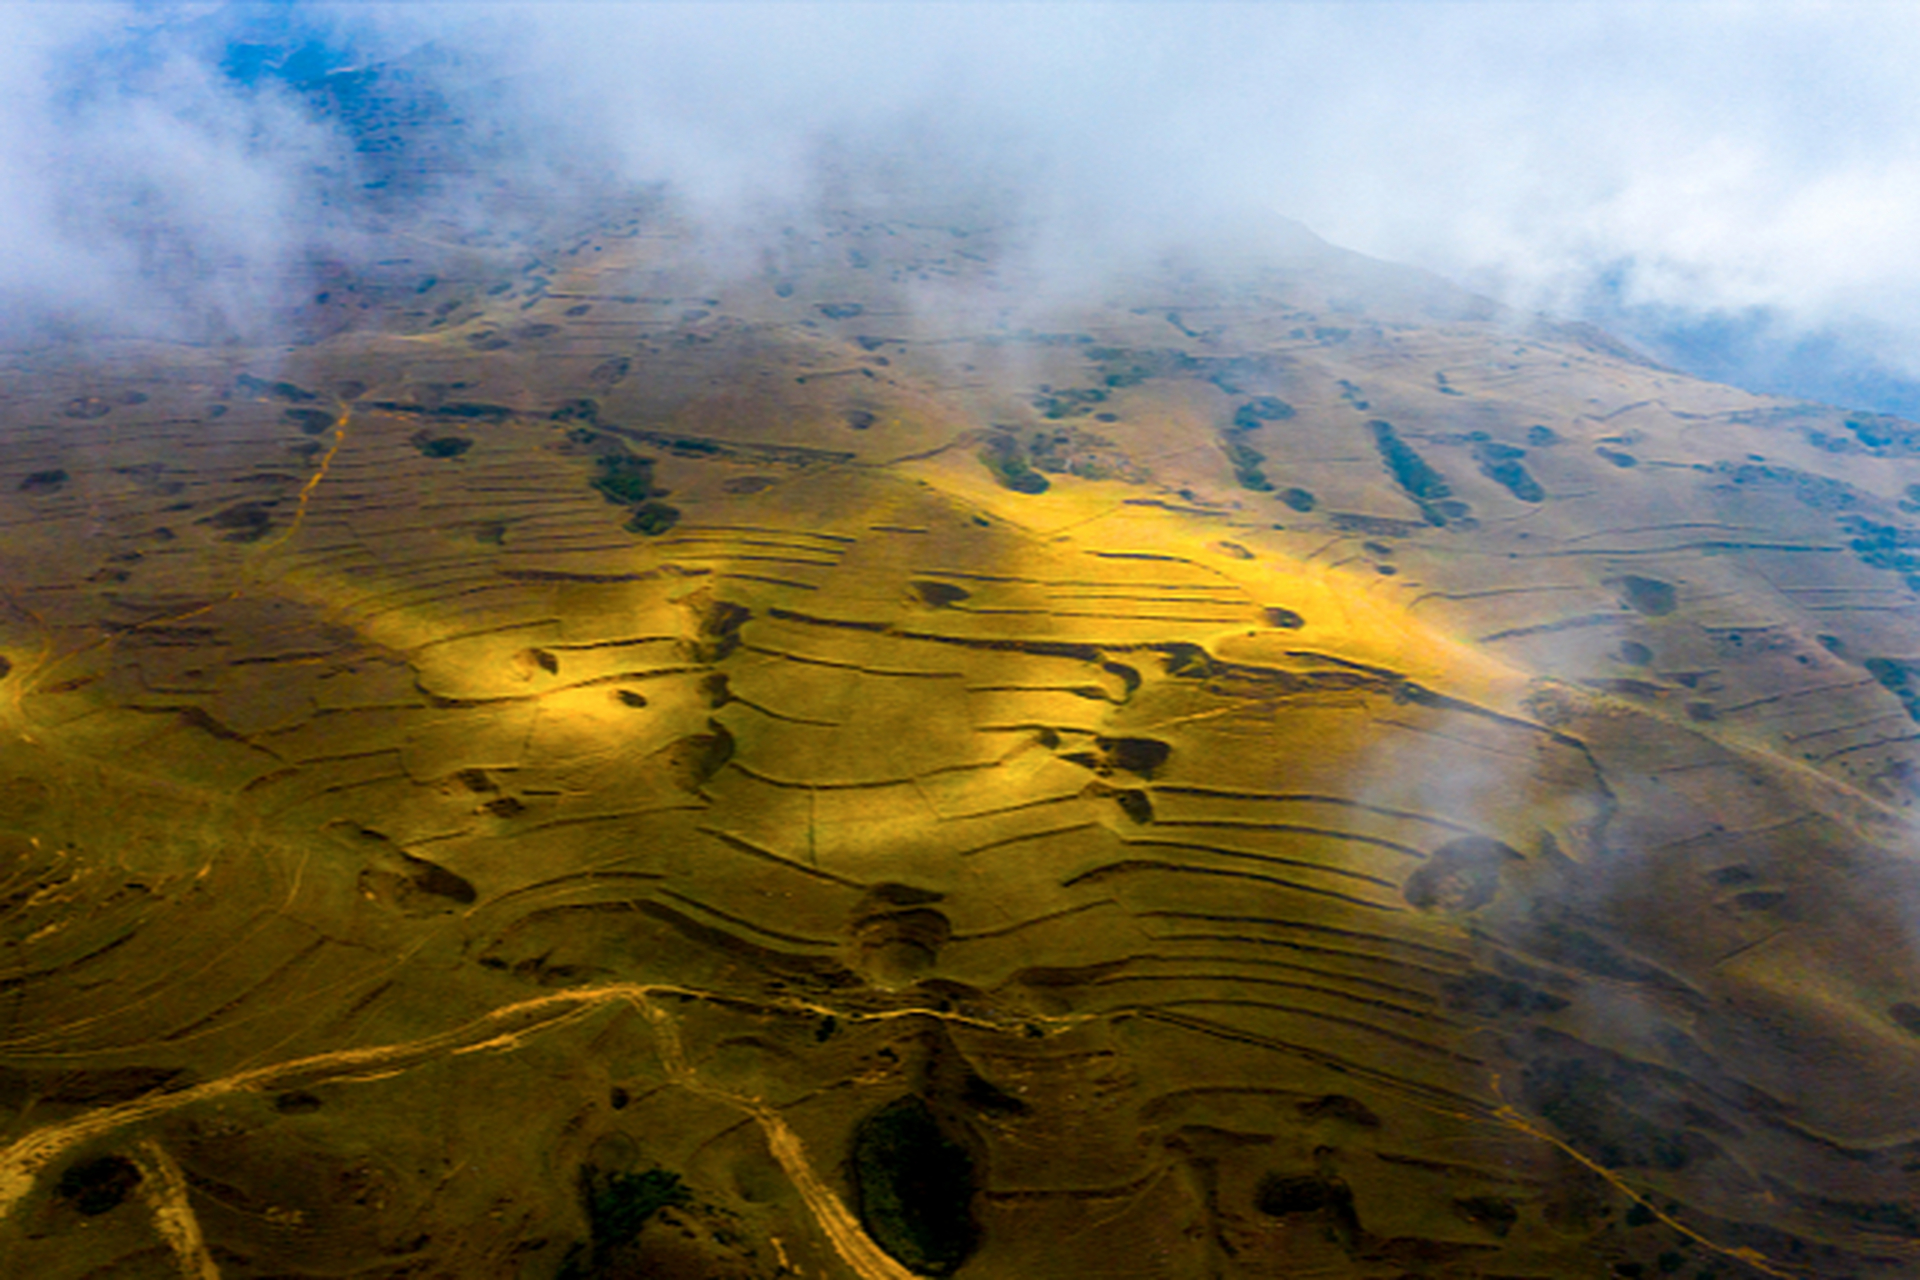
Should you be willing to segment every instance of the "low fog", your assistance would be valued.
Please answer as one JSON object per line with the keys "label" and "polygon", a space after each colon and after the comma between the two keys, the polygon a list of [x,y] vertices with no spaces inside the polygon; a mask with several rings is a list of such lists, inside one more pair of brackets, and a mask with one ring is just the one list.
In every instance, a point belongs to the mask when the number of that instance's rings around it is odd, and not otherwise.
{"label": "low fog", "polygon": [[465,236],[537,236],[589,216],[609,197],[666,210],[705,229],[719,262],[831,202],[888,213],[952,208],[1010,227],[1043,270],[1074,281],[1165,251],[1260,247],[1302,223],[1334,244],[1429,269],[1518,308],[1599,321],[1661,359],[1727,381],[1863,406],[1920,414],[1920,86],[1911,75],[1920,40],[1910,9],[1866,4],[632,4],[138,4],[0,8],[0,291],[8,343],[153,333],[260,342],[276,299],[327,270]]}

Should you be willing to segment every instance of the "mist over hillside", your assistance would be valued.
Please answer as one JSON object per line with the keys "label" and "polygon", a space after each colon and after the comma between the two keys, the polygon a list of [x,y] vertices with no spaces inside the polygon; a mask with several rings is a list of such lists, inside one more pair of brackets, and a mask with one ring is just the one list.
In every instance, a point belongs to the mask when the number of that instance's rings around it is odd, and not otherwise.
{"label": "mist over hillside", "polygon": [[1097,276],[1164,252],[1231,245],[1257,254],[1288,218],[1345,247],[1431,269],[1517,309],[1597,322],[1670,365],[1755,388],[1901,413],[1920,411],[1913,352],[1920,347],[1916,91],[1908,73],[1920,34],[1897,5],[1557,5],[1518,12],[1505,5],[493,5],[317,4],[11,6],[4,22],[0,294],[14,335],[30,324],[75,338],[140,328],[256,340],[316,279],[471,239],[558,235],[621,203],[670,210],[709,229],[716,257],[746,260],[821,210],[970,212],[988,224],[1018,228],[1027,263],[1063,280]]}

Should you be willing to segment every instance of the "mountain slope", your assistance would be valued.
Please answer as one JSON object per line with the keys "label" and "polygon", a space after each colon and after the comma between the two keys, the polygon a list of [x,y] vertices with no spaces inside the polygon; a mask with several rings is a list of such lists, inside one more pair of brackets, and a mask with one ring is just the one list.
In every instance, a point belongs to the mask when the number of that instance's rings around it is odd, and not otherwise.
{"label": "mountain slope", "polygon": [[0,547],[0,827],[9,850],[1,1177],[9,1252],[36,1274],[284,1275],[1640,1276],[1907,1275],[1919,1230],[1920,996],[1913,975],[1916,617],[1920,427],[1690,380],[1589,333],[1515,318],[1437,281],[1301,239],[1282,262],[1175,264],[1080,292],[1035,283],[993,228],[847,220],[732,271],[670,222],[623,218],[541,256],[476,245],[414,277],[404,261],[329,284],[283,349],[122,346],[89,361],[20,353],[6,377]]}

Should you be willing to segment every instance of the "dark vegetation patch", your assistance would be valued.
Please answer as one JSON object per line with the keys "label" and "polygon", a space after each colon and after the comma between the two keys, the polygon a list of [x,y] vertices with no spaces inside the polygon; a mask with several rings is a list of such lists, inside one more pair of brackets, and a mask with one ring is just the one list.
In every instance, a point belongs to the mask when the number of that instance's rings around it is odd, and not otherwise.
{"label": "dark vegetation patch", "polygon": [[1125,816],[1136,824],[1151,824],[1155,816],[1150,795],[1145,789],[1113,789],[1112,796]]}
{"label": "dark vegetation patch", "polygon": [[1655,698],[1664,691],[1660,685],[1647,681],[1635,679],[1602,678],[1581,680],[1585,686],[1607,692],[1627,696]]}
{"label": "dark vegetation patch", "polygon": [[72,1165],[64,1171],[56,1187],[56,1193],[83,1215],[94,1216],[106,1213],[123,1203],[143,1179],[139,1169],[125,1157],[110,1155]]}
{"label": "dark vegetation patch", "polygon": [[1279,492],[1278,496],[1282,503],[1291,509],[1302,514],[1310,512],[1317,506],[1317,498],[1311,491],[1297,487],[1290,487]]}
{"label": "dark vegetation patch", "polygon": [[1736,463],[1722,461],[1715,464],[1714,470],[1738,486],[1774,486],[1785,488],[1796,501],[1816,511],[1836,512],[1854,509],[1859,505],[1860,493],[1844,482],[1791,468],[1750,462]]}
{"label": "dark vegetation patch", "polygon": [[1171,746],[1165,742],[1151,738],[1123,737],[1118,738],[1096,737],[1092,750],[1067,754],[1061,758],[1090,769],[1104,777],[1117,771],[1129,773],[1150,780],[1171,756]]}
{"label": "dark vegetation patch", "polygon": [[1522,463],[1526,449],[1489,440],[1474,443],[1473,455],[1483,475],[1503,486],[1516,498],[1524,502],[1537,503],[1544,500],[1545,494],[1543,489]]}
{"label": "dark vegetation patch", "polygon": [[1703,1135],[1683,1126],[1685,1109],[1669,1096],[1673,1088],[1657,1069],[1628,1062],[1555,1034],[1536,1035],[1537,1052],[1521,1074],[1520,1088],[1523,1105],[1546,1120],[1586,1156],[1607,1169],[1647,1168],[1676,1173],[1720,1153],[1717,1145]]}
{"label": "dark vegetation patch", "polygon": [[292,404],[312,403],[320,397],[315,393],[285,381],[267,381],[244,373],[235,378],[235,388],[237,392],[259,397],[275,399]]}
{"label": "dark vegetation patch", "polygon": [[1534,424],[1527,429],[1526,437],[1528,446],[1540,448],[1549,447],[1562,443],[1561,437],[1550,428],[1540,424]]}
{"label": "dark vegetation patch", "polygon": [[470,904],[477,900],[477,892],[472,883],[465,878],[432,861],[408,855],[402,855],[411,877],[414,887],[423,893],[461,904]]}
{"label": "dark vegetation patch", "polygon": [[1912,719],[1920,723],[1920,681],[1914,678],[1920,674],[1920,662],[1880,657],[1865,659],[1864,666],[1877,682],[1897,698]]}
{"label": "dark vegetation patch", "polygon": [[1162,668],[1169,676],[1185,679],[1207,679],[1215,673],[1215,663],[1201,646],[1187,642],[1174,642],[1160,647]]}
{"label": "dark vegetation patch", "polygon": [[664,1209],[685,1207],[693,1198],[677,1175],[658,1167],[639,1172],[610,1170],[588,1163],[580,1168],[578,1180],[579,1200],[588,1222],[589,1244],[571,1248],[564,1260],[557,1280],[616,1280],[620,1277],[650,1274],[630,1252],[648,1221]]}
{"label": "dark vegetation patch", "polygon": [[271,529],[272,519],[268,506],[260,503],[240,503],[226,508],[209,517],[207,522],[217,529],[225,530],[221,540],[239,543],[250,543],[262,539]]}
{"label": "dark vegetation patch", "polygon": [[1863,565],[1876,569],[1900,573],[1908,589],[1920,593],[1920,531],[1910,527],[1879,523],[1855,515],[1841,516],[1842,529],[1849,535],[1849,548]]}
{"label": "dark vegetation patch", "polygon": [[621,505],[639,504],[654,496],[653,459],[624,453],[608,453],[597,458],[594,474],[588,483],[610,502]]}
{"label": "dark vegetation patch", "polygon": [[1334,528],[1342,532],[1382,537],[1406,537],[1419,531],[1423,526],[1415,522],[1355,513],[1338,512],[1330,514],[1330,522]]}
{"label": "dark vegetation patch", "polygon": [[842,320],[854,318],[864,314],[865,309],[862,304],[848,302],[819,304],[818,310],[829,319]]}
{"label": "dark vegetation patch", "polygon": [[1253,1207],[1262,1214],[1274,1218],[1306,1217],[1317,1221],[1328,1236],[1350,1252],[1360,1245],[1363,1235],[1352,1192],[1345,1180],[1330,1174],[1288,1177],[1274,1172],[1266,1176],[1256,1187]]}
{"label": "dark vegetation patch", "polygon": [[306,435],[319,435],[334,425],[334,414],[324,410],[305,408],[290,408],[283,411],[282,417]]}
{"label": "dark vegetation patch", "polygon": [[410,437],[410,443],[423,455],[430,458],[450,459],[463,455],[473,446],[470,438],[451,436],[437,436],[423,430]]}
{"label": "dark vegetation patch", "polygon": [[1920,1005],[1902,1001],[1889,1007],[1888,1014],[1892,1021],[1906,1031],[1920,1036]]}
{"label": "dark vegetation patch", "polygon": [[1457,839],[1436,850],[1429,859],[1409,876],[1402,891],[1407,901],[1418,909],[1456,912],[1471,911],[1492,902],[1497,894],[1500,874],[1507,864],[1522,860],[1519,854],[1507,845],[1485,837],[1470,836]]}
{"label": "dark vegetation patch", "polygon": [[57,468],[33,472],[24,477],[18,487],[22,492],[33,493],[53,493],[64,487],[70,480],[69,472]]}
{"label": "dark vegetation patch", "polygon": [[970,1205],[976,1189],[974,1162],[964,1147],[946,1133],[926,1101],[911,1094],[886,1105],[865,1117],[853,1131],[850,1170],[857,1212],[864,1229],[879,1247],[917,1275],[940,1277],[954,1274],[976,1250],[981,1236]]}
{"label": "dark vegetation patch", "polygon": [[581,1202],[588,1218],[591,1236],[596,1244],[617,1246],[635,1239],[648,1219],[663,1208],[688,1204],[691,1197],[678,1176],[659,1167],[638,1173],[609,1172],[588,1164],[579,1171]]}
{"label": "dark vegetation patch", "polygon": [[1122,812],[1131,822],[1142,825],[1151,824],[1155,819],[1155,813],[1150,793],[1144,789],[1130,788],[1115,788],[1100,780],[1094,780],[1081,794],[1087,797],[1113,800]]}
{"label": "dark vegetation patch", "polygon": [[719,457],[727,451],[719,442],[708,439],[678,436],[658,437],[659,442],[677,456],[684,457]]}
{"label": "dark vegetation patch", "polygon": [[[1108,399],[1109,390],[1134,386],[1156,377],[1203,377],[1231,396],[1247,394],[1243,383],[1272,383],[1279,373],[1259,358],[1203,359],[1169,349],[1135,349],[1087,345],[1084,352],[1094,364],[1099,383],[1095,387],[1058,389],[1043,385],[1032,403],[1048,419],[1057,420],[1087,416]],[[1238,406],[1230,426],[1223,431],[1224,446],[1238,483],[1252,491],[1267,492],[1273,488],[1263,471],[1264,454],[1239,437],[1245,433],[1294,415],[1294,407],[1274,395],[1259,395]],[[1100,421],[1116,420],[1116,415],[1094,414]]]}
{"label": "dark vegetation patch", "polygon": [[87,420],[96,419],[110,413],[113,405],[102,397],[89,396],[74,399],[66,403],[60,411],[62,416],[73,419]]}
{"label": "dark vegetation patch", "polygon": [[1844,425],[1867,449],[1881,457],[1920,456],[1920,425],[1891,415],[1860,413],[1845,418]]}
{"label": "dark vegetation patch", "polygon": [[734,755],[735,742],[730,732],[716,722],[709,722],[710,732],[682,737],[655,752],[653,756],[676,786],[690,794],[695,794],[721,770]]}
{"label": "dark vegetation patch", "polygon": [[501,425],[511,420],[515,411],[508,406],[481,402],[456,402],[432,403],[393,401],[375,401],[369,407],[388,412],[472,421],[482,421],[495,425]]}
{"label": "dark vegetation patch", "polygon": [[[1096,382],[1093,388],[1058,391],[1046,386],[1035,403],[1047,417],[1074,417],[1087,414],[1105,400],[1108,391],[1135,386],[1155,378],[1196,378],[1207,381],[1229,396],[1248,397],[1235,410],[1226,434],[1230,439],[1295,415],[1294,407],[1271,391],[1284,387],[1291,368],[1286,361],[1271,356],[1197,357],[1180,350],[1161,348],[1129,348],[1095,345],[1083,335],[1073,337],[1094,367]],[[1258,451],[1249,449],[1248,454],[1235,458],[1236,471],[1247,473],[1243,480],[1258,474]],[[1262,480],[1247,486],[1263,492],[1272,488]],[[1196,336],[1171,315],[1169,319],[1190,336]],[[1115,420],[1114,416],[1095,413],[1096,420]]]}
{"label": "dark vegetation patch", "polygon": [[1266,626],[1282,629],[1299,629],[1305,626],[1305,618],[1292,609],[1278,606],[1271,606],[1262,610],[1263,620]]}
{"label": "dark vegetation patch", "polygon": [[284,1115],[305,1115],[312,1114],[322,1109],[323,1104],[321,1099],[311,1093],[303,1091],[291,1091],[277,1095],[273,1100],[274,1111]]}
{"label": "dark vegetation patch", "polygon": [[1274,487],[1266,477],[1262,468],[1265,458],[1264,454],[1230,435],[1225,442],[1226,452],[1237,482],[1241,487],[1258,492],[1270,492]]}
{"label": "dark vegetation patch", "polygon": [[742,642],[741,630],[753,615],[747,607],[729,601],[706,598],[694,605],[697,640],[693,650],[696,661],[707,664],[718,663],[737,650]]}
{"label": "dark vegetation patch", "polygon": [[1401,438],[1390,423],[1376,419],[1367,423],[1384,466],[1395,482],[1420,509],[1429,524],[1443,527],[1451,521],[1464,524],[1471,514],[1466,504],[1451,499],[1451,488],[1444,478]]}
{"label": "dark vegetation patch", "polygon": [[361,872],[358,883],[362,893],[411,917],[419,917],[443,914],[458,905],[470,904],[478,898],[474,886],[463,877],[431,861],[388,848],[381,857],[386,866],[369,866]]}
{"label": "dark vegetation patch", "polygon": [[1204,332],[1195,330],[1187,325],[1178,311],[1169,309],[1164,315],[1165,321],[1174,327],[1187,337],[1199,339],[1205,336]]}
{"label": "dark vegetation patch", "polygon": [[442,404],[432,410],[435,417],[483,421],[495,425],[504,424],[512,418],[514,412],[509,406],[480,402],[452,402]]}
{"label": "dark vegetation patch", "polygon": [[1238,431],[1249,431],[1262,427],[1265,423],[1290,419],[1296,415],[1293,406],[1273,396],[1262,396],[1240,405],[1235,411],[1233,419],[1233,428]]}
{"label": "dark vegetation patch", "polygon": [[1673,613],[1677,603],[1675,587],[1666,582],[1636,575],[1626,575],[1618,581],[1622,601],[1637,612],[1647,616],[1665,616]]}
{"label": "dark vegetation patch", "polygon": [[1108,391],[1103,388],[1073,389],[1056,390],[1044,385],[1039,388],[1040,393],[1032,398],[1031,403],[1046,419],[1055,420],[1085,416],[1093,412],[1095,406],[1102,404],[1108,399]]}
{"label": "dark vegetation patch", "polygon": [[870,429],[876,424],[878,420],[876,415],[870,411],[857,409],[847,411],[845,418],[846,423],[849,428],[862,431]]}
{"label": "dark vegetation patch", "polygon": [[1121,681],[1125,691],[1122,702],[1138,691],[1142,682],[1141,676],[1137,668],[1126,664],[1114,661],[1104,661],[1100,663],[1101,669]]}
{"label": "dark vegetation patch", "polygon": [[594,367],[587,375],[588,381],[600,387],[609,389],[623,380],[630,374],[632,367],[632,359],[625,357],[615,357],[602,362]]}
{"label": "dark vegetation patch", "polygon": [[1856,440],[1835,436],[1817,429],[1807,429],[1804,436],[1812,446],[1825,452],[1835,454],[1858,454],[1867,452]]}
{"label": "dark vegetation patch", "polygon": [[909,591],[918,602],[933,607],[949,607],[970,598],[971,594],[965,589],[950,583],[932,580],[916,580],[908,582]]}
{"label": "dark vegetation patch", "polygon": [[1624,469],[1638,467],[1639,459],[1635,456],[1626,452],[1601,446],[1596,448],[1595,452],[1600,457],[1614,466]]}
{"label": "dark vegetation patch", "polygon": [[627,532],[650,536],[658,536],[665,533],[677,524],[681,514],[677,508],[660,501],[648,501],[637,505],[623,527]]}
{"label": "dark vegetation patch", "polygon": [[1070,424],[1033,433],[1028,443],[1027,453],[1030,464],[1037,471],[1055,474],[1068,474],[1091,480],[1119,479],[1128,483],[1140,483],[1149,478],[1149,472],[1136,464],[1111,438]]}
{"label": "dark vegetation patch", "polygon": [[1619,660],[1629,665],[1644,666],[1650,664],[1654,656],[1652,650],[1645,644],[1630,640],[1621,642],[1617,651]]}
{"label": "dark vegetation patch", "polygon": [[1109,388],[1120,388],[1140,385],[1153,377],[1189,376],[1205,369],[1202,361],[1181,351],[1170,349],[1132,349],[1112,347],[1088,346],[1084,353],[1095,363],[1101,384]]}
{"label": "dark vegetation patch", "polygon": [[1318,1212],[1344,1200],[1350,1209],[1352,1199],[1350,1190],[1335,1180],[1318,1176],[1286,1176],[1271,1174],[1262,1180],[1256,1192],[1255,1207],[1261,1213],[1275,1217]]}
{"label": "dark vegetation patch", "polygon": [[1045,492],[1051,487],[1047,478],[1033,466],[1017,438],[1010,433],[1001,433],[991,437],[978,456],[1002,487],[1022,494],[1037,494]]}
{"label": "dark vegetation patch", "polygon": [[1246,402],[1236,409],[1231,425],[1222,432],[1224,447],[1238,483],[1244,488],[1257,492],[1270,492],[1275,488],[1264,473],[1265,454],[1245,441],[1246,434],[1262,427],[1266,422],[1282,420],[1293,416],[1293,407],[1275,397],[1265,396]]}

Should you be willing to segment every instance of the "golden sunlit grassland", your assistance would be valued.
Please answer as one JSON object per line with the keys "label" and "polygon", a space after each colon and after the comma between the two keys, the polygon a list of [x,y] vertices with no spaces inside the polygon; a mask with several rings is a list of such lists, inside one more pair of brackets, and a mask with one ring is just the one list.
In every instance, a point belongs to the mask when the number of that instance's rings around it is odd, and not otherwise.
{"label": "golden sunlit grassland", "polygon": [[1637,362],[1596,334],[1525,322],[1433,281],[1316,246],[1259,271],[1167,271],[1043,305],[970,232],[854,224],[716,283],[689,240],[623,222],[532,259],[474,252],[461,272],[331,288],[300,317],[310,338],[272,351],[151,346],[10,356],[0,434],[0,841],[6,853],[0,1248],[18,1275],[1692,1277],[1910,1275],[1920,1234],[1920,996],[1910,949],[1920,884],[1914,865],[1918,426],[1741,393]]}

